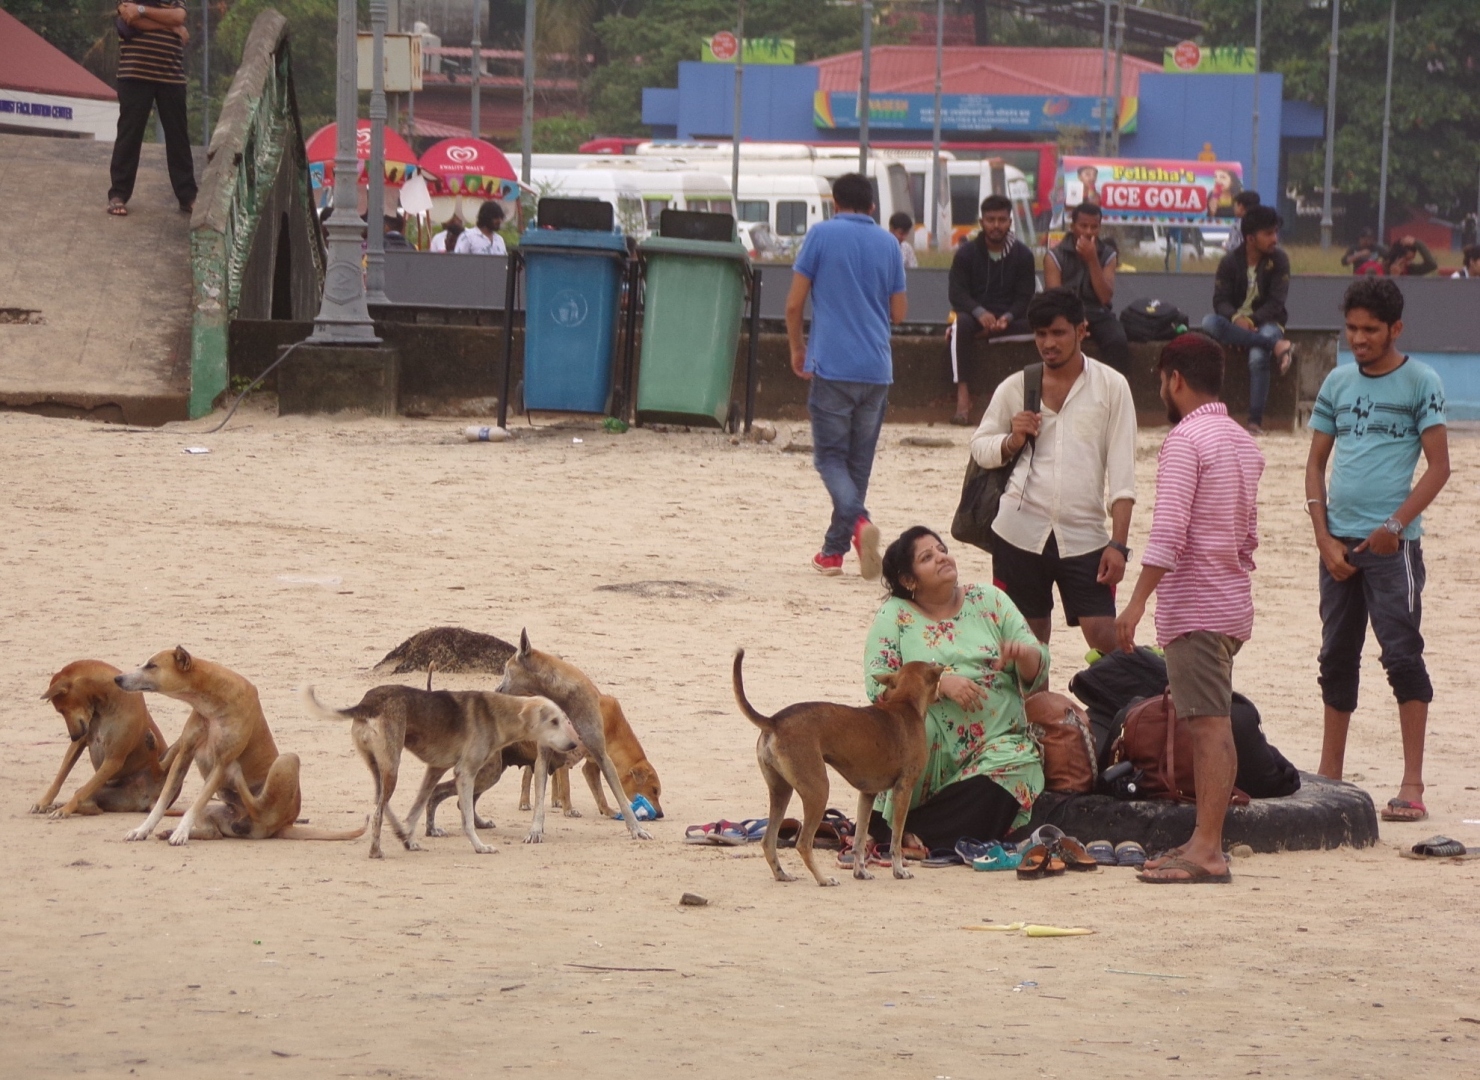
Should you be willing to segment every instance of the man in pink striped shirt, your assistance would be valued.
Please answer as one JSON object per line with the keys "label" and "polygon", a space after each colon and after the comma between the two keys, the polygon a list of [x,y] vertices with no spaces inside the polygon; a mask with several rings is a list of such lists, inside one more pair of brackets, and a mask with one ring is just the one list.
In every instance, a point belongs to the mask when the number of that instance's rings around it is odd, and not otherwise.
{"label": "man in pink striped shirt", "polygon": [[1159,368],[1162,397],[1174,426],[1160,449],[1152,527],[1134,594],[1116,621],[1117,642],[1127,651],[1134,649],[1134,634],[1152,591],[1158,592],[1155,630],[1166,657],[1169,686],[1177,716],[1190,720],[1197,807],[1195,831],[1188,843],[1146,864],[1139,880],[1156,884],[1228,883],[1231,879],[1222,849],[1223,823],[1238,768],[1230,720],[1233,658],[1252,631],[1254,613],[1250,577],[1257,540],[1257,488],[1265,462],[1255,442],[1219,402],[1224,368],[1223,347],[1202,334],[1181,334],[1164,347]]}

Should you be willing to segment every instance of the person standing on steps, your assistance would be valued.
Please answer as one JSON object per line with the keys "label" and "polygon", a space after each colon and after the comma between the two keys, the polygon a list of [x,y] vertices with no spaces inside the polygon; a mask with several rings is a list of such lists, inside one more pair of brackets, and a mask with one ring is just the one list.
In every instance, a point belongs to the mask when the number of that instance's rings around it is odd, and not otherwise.
{"label": "person standing on steps", "polygon": [[1048,289],[1063,287],[1077,294],[1082,301],[1090,335],[1094,340],[1099,358],[1124,376],[1128,375],[1130,363],[1129,345],[1124,327],[1115,316],[1112,305],[1118,255],[1115,247],[1099,239],[1102,217],[1100,206],[1089,203],[1082,203],[1072,209],[1070,230],[1058,247],[1045,253],[1043,265],[1044,286]]}
{"label": "person standing on steps", "polygon": [[[812,567],[825,576],[840,576],[850,541],[859,558],[861,576],[871,581],[880,577],[882,558],[878,531],[865,505],[875,452],[893,379],[891,325],[902,322],[907,312],[905,272],[898,240],[872,220],[873,196],[869,179],[853,172],[838,178],[831,186],[837,215],[809,230],[795,263],[785,311],[792,366],[795,375],[812,383],[807,397],[812,430],[814,463],[832,500],[833,513],[820,550],[812,559]],[[803,317],[809,297],[812,307],[811,334],[804,333]]]}
{"label": "person standing on steps", "polygon": [[[971,442],[972,459],[983,469],[995,469],[1022,452],[1003,493],[992,529],[993,582],[1008,595],[1038,640],[1048,644],[1056,585],[1070,626],[1079,626],[1089,647],[1106,653],[1114,650],[1115,587],[1122,579],[1130,552],[1127,542],[1135,494],[1136,410],[1129,385],[1123,374],[1083,354],[1082,343],[1088,331],[1080,296],[1062,287],[1036,295],[1026,312],[1042,362],[1040,408],[1026,410],[1026,374],[1017,372],[1000,383]],[[1111,530],[1106,528],[1108,502]]]}
{"label": "person standing on steps", "polygon": [[1291,270],[1288,256],[1279,247],[1280,216],[1273,208],[1261,205],[1249,209],[1242,220],[1244,246],[1223,256],[1214,276],[1214,312],[1203,319],[1202,330],[1223,345],[1247,350],[1250,376],[1248,430],[1253,435],[1263,435],[1262,424],[1270,386],[1271,354],[1278,364],[1281,377],[1287,373],[1293,360],[1293,344],[1285,339],[1286,306]]}
{"label": "person standing on steps", "polygon": [[1035,261],[1030,249],[1012,236],[1012,204],[1006,196],[995,194],[986,197],[981,204],[981,229],[977,235],[963,242],[955,253],[949,275],[949,299],[955,319],[948,328],[948,348],[957,403],[951,423],[963,427],[970,423],[971,399],[965,361],[971,356],[974,342],[1025,341],[1033,337],[1025,319],[1027,307],[1037,288]]}
{"label": "person standing on steps", "polygon": [[119,3],[116,13],[130,31],[120,39],[117,84],[119,116],[111,163],[108,214],[125,217],[136,179],[141,147],[151,113],[157,107],[164,134],[169,177],[181,212],[192,212],[197,193],[187,116],[187,88],[184,67],[184,47],[190,38],[186,26],[185,0],[151,0],[147,3],[130,2]]}
{"label": "person standing on steps", "polygon": [[1159,452],[1152,524],[1134,593],[1115,623],[1117,642],[1127,652],[1134,651],[1136,630],[1152,592],[1156,592],[1155,634],[1165,653],[1169,690],[1177,718],[1187,717],[1192,733],[1196,820],[1189,842],[1146,862],[1138,880],[1152,884],[1229,883],[1231,878],[1222,848],[1223,824],[1238,771],[1231,721],[1233,658],[1252,633],[1254,618],[1251,576],[1257,544],[1257,493],[1265,462],[1253,438],[1230,417],[1220,398],[1224,368],[1223,348],[1202,333],[1179,335],[1164,346],[1159,363],[1160,393],[1173,426]]}
{"label": "person standing on steps", "polygon": [[[1433,369],[1398,352],[1405,298],[1394,281],[1367,277],[1350,285],[1344,297],[1345,325],[1355,364],[1339,366],[1326,377],[1308,423],[1313,435],[1306,469],[1306,508],[1312,519],[1318,551],[1322,645],[1319,662],[1325,725],[1319,774],[1341,780],[1350,718],[1357,705],[1361,654],[1369,622],[1381,649],[1380,658],[1398,705],[1404,764],[1400,790],[1381,812],[1384,821],[1411,822],[1426,819],[1422,770],[1428,708],[1434,694],[1423,656],[1421,605],[1426,576],[1421,548],[1422,514],[1450,477],[1443,386]],[[1421,451],[1427,463],[1416,484],[1412,477]],[[1328,490],[1326,467],[1335,452]]]}

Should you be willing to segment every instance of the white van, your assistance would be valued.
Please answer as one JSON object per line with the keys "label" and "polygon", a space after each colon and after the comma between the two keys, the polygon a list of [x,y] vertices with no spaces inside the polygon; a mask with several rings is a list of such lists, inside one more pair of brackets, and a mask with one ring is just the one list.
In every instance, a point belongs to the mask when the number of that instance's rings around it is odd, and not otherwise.
{"label": "white van", "polygon": [[770,231],[784,246],[794,249],[810,228],[833,217],[834,209],[830,185],[827,180],[819,176],[782,173],[749,173],[742,170],[739,180],[738,221],[769,224]]}

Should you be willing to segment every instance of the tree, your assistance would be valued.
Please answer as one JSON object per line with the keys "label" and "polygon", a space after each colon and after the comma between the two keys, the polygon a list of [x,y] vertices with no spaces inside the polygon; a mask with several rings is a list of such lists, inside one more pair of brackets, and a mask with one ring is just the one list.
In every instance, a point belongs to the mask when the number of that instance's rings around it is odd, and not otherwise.
{"label": "tree", "polygon": [[[1389,188],[1390,206],[1424,207],[1453,219],[1475,206],[1480,140],[1480,27],[1474,0],[1400,0],[1395,41]],[[1376,199],[1378,194],[1389,2],[1385,0],[1342,0],[1336,120],[1335,187]],[[1284,74],[1286,97],[1325,106],[1330,7],[1312,8],[1303,0],[1264,0],[1263,51],[1265,68]],[[1206,21],[1208,44],[1249,45],[1253,40],[1253,0],[1202,0],[1200,16]],[[1321,186],[1323,157],[1319,152],[1293,164],[1291,180],[1307,191]]]}
{"label": "tree", "polygon": [[81,62],[91,47],[106,33],[111,31],[117,0],[0,0],[1,7],[73,59]]}

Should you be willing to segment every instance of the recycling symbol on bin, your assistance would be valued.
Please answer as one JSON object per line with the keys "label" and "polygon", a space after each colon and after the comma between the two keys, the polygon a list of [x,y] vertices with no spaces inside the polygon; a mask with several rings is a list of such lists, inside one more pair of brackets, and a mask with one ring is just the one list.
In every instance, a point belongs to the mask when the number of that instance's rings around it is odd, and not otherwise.
{"label": "recycling symbol on bin", "polygon": [[562,327],[572,328],[582,325],[589,314],[587,300],[574,290],[566,289],[556,293],[551,304],[550,313],[554,321]]}

